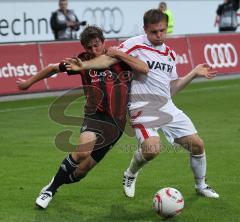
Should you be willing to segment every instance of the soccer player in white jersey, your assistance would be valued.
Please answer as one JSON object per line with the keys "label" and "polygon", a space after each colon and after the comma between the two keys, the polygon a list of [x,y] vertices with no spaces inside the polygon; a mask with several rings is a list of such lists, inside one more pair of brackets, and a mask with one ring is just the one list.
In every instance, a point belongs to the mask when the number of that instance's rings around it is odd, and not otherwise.
{"label": "soccer player in white jersey", "polygon": [[120,49],[128,54],[138,58],[146,62],[151,70],[148,74],[132,81],[131,89],[130,114],[133,128],[135,129],[136,136],[142,146],[134,153],[128,169],[124,173],[123,185],[126,196],[130,197],[134,197],[135,191],[135,183],[139,170],[147,163],[158,155],[160,151],[160,138],[157,129],[161,129],[169,142],[176,143],[181,145],[190,151],[190,162],[195,180],[195,188],[198,194],[206,197],[215,198],[220,197],[212,188],[205,183],[206,169],[206,157],[203,140],[199,137],[195,128],[192,122],[186,114],[175,106],[170,97],[174,95],[193,80],[197,76],[204,76],[207,78],[215,77],[216,71],[211,69],[207,64],[200,64],[188,74],[182,78],[179,78],[176,71],[176,61],[175,52],[168,47],[164,42],[166,37],[167,25],[167,17],[158,10],[152,9],[144,13],[144,25],[145,35],[134,37],[127,40],[120,45]]}
{"label": "soccer player in white jersey", "polygon": [[[194,175],[196,192],[203,196],[213,198],[218,198],[219,196],[212,188],[205,183],[206,169],[206,157],[203,140],[198,136],[197,131],[189,117],[176,107],[172,101],[171,97],[181,90],[197,76],[202,76],[210,79],[215,76],[217,70],[214,70],[206,64],[201,64],[197,66],[189,73],[182,78],[178,77],[176,70],[175,52],[168,47],[165,43],[167,27],[167,16],[158,10],[152,8],[143,15],[145,35],[138,36],[128,39],[119,46],[119,50],[145,61],[148,65],[150,70],[147,75],[138,75],[136,79],[132,81],[131,89],[129,110],[133,128],[140,145],[139,149],[135,151],[129,166],[124,173],[123,183],[124,191],[127,197],[134,197],[135,193],[135,184],[140,169],[147,163],[156,157],[160,151],[160,137],[157,130],[161,129],[169,142],[179,144],[188,150],[190,154],[190,163]],[[78,70],[76,69],[99,68],[107,61],[106,56],[101,56],[92,61],[84,62],[78,61],[78,63],[69,60],[69,69]],[[107,54],[108,56],[120,58],[121,54],[114,48],[109,48]]]}

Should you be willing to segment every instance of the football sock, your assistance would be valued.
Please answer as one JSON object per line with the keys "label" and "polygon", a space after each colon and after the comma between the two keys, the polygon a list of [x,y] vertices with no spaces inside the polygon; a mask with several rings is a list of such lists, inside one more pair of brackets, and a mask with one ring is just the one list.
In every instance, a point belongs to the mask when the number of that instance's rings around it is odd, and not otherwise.
{"label": "football sock", "polygon": [[73,171],[67,178],[66,182],[65,183],[65,184],[69,184],[73,183],[78,182],[86,176],[86,174],[81,176],[78,176],[76,177]]}
{"label": "football sock", "polygon": [[148,163],[148,161],[144,159],[142,152],[142,151],[141,147],[140,149],[137,149],[134,154],[131,161],[128,170],[127,168],[127,172],[132,176],[135,176],[138,171],[147,163]]}
{"label": "football sock", "polygon": [[56,174],[52,183],[48,189],[47,190],[52,192],[53,196],[57,190],[60,186],[64,184],[68,184],[73,183],[78,181],[73,177],[73,173],[76,168],[77,168],[79,163],[73,160],[73,159],[70,153],[63,161],[60,166]]}
{"label": "football sock", "polygon": [[206,173],[206,157],[205,152],[202,154],[198,155],[194,155],[190,154],[190,161],[191,167],[195,177],[195,180],[196,188],[201,188],[199,189],[206,187],[205,179]]}

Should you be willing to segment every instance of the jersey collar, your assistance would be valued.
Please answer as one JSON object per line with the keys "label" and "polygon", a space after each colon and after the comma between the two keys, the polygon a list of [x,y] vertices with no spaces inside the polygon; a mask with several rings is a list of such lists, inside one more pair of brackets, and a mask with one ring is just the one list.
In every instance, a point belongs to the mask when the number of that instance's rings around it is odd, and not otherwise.
{"label": "jersey collar", "polygon": [[158,50],[163,51],[165,50],[166,46],[164,43],[162,45],[158,46],[153,46],[153,44],[148,40],[147,35],[144,35],[144,39],[143,44],[144,44],[149,47],[151,47]]}

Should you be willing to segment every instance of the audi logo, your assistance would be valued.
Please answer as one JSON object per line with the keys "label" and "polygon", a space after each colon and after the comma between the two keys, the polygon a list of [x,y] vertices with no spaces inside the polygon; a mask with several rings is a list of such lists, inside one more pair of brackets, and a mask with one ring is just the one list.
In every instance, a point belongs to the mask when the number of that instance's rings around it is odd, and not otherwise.
{"label": "audi logo", "polygon": [[107,34],[112,33],[119,33],[121,30],[123,26],[124,20],[123,14],[120,8],[116,7],[112,8],[107,7],[103,8],[96,7],[98,8],[91,9],[93,8],[86,8],[83,13],[83,20],[85,20],[90,24],[100,26],[103,31],[103,32]]}
{"label": "audi logo", "polygon": [[234,46],[230,43],[222,43],[218,44],[214,44],[210,45],[210,44],[205,45],[204,50],[204,56],[207,63],[214,68],[231,67],[235,67],[238,63],[238,55],[236,50]]}

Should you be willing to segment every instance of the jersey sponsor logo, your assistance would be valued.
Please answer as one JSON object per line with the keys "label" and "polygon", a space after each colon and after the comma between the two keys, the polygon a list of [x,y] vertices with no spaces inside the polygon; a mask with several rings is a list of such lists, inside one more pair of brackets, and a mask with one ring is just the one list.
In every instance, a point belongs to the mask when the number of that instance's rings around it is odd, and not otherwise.
{"label": "jersey sponsor logo", "polygon": [[89,76],[93,78],[95,77],[99,77],[103,76],[104,77],[108,75],[110,77],[112,77],[113,73],[109,70],[102,71],[104,72],[94,70],[90,70],[89,72]]}
{"label": "jersey sponsor logo", "polygon": [[105,81],[105,79],[107,76],[110,80],[113,76],[113,73],[109,70],[101,71],[93,70],[89,70],[89,75],[92,79],[91,80],[92,83],[95,82]]}
{"label": "jersey sponsor logo", "polygon": [[129,82],[131,81],[133,77],[133,73],[130,71],[124,71],[118,74],[115,73],[110,70],[101,71],[95,70],[89,70],[88,74],[92,79],[91,78],[91,83],[96,82],[114,82],[118,80],[121,82]]}
{"label": "jersey sponsor logo", "polygon": [[147,61],[147,63],[149,67],[149,69],[156,69],[154,70],[158,69],[164,72],[171,73],[172,73],[173,69],[173,66],[165,63],[162,63],[154,61]]}
{"label": "jersey sponsor logo", "polygon": [[214,68],[221,68],[226,67],[224,68],[232,67],[236,67],[238,63],[238,55],[236,50],[234,46],[230,43],[221,43],[219,44],[209,44],[205,45],[204,50],[204,56],[207,63]]}

